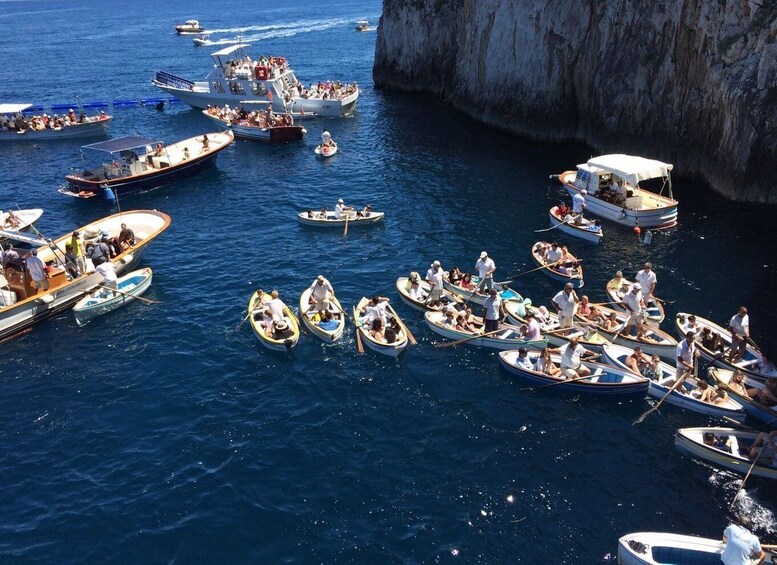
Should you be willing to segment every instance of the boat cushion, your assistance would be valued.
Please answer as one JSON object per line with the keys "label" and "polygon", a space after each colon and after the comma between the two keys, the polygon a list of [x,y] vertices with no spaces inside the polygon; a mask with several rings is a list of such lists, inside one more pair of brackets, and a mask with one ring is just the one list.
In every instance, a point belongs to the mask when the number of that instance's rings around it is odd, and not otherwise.
{"label": "boat cushion", "polygon": [[654,546],[652,549],[652,559],[658,563],[670,565],[720,565],[722,562],[719,554],[689,549],[660,546]]}

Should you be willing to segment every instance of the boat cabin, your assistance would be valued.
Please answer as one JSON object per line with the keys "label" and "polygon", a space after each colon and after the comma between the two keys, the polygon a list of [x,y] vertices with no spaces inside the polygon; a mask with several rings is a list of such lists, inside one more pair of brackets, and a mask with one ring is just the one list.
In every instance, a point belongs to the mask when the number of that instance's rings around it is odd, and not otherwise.
{"label": "boat cabin", "polygon": [[83,146],[81,150],[91,150],[111,154],[112,162],[104,162],[98,167],[86,170],[80,175],[85,180],[105,180],[139,175],[151,169],[162,169],[181,159],[181,156],[169,154],[167,148],[163,146],[160,154],[156,155],[155,146],[162,144],[157,140],[135,136],[129,136]]}

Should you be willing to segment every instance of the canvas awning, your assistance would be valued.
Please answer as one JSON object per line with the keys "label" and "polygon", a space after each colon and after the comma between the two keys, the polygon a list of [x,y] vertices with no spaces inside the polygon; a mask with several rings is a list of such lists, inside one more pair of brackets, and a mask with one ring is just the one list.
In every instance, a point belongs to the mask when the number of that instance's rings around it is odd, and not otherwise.
{"label": "canvas awning", "polygon": [[34,105],[27,103],[4,103],[0,105],[0,114],[12,114],[22,112],[27,109],[32,107]]}
{"label": "canvas awning", "polygon": [[128,136],[83,146],[82,149],[89,149],[112,153],[139,148],[151,145],[152,146],[160,141],[152,139],[137,136]]}
{"label": "canvas awning", "polygon": [[621,154],[609,154],[590,159],[587,163],[590,167],[594,167],[611,173],[627,181],[630,185],[635,186],[641,181],[653,178],[662,178],[669,177],[670,172],[673,168],[673,165],[641,157]]}

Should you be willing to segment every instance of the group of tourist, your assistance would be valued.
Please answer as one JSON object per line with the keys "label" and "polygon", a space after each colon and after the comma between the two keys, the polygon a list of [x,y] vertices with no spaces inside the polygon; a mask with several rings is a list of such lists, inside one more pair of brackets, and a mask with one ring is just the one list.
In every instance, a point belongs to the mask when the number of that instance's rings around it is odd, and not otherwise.
{"label": "group of tourist", "polygon": [[28,117],[20,112],[10,116],[4,114],[0,116],[0,131],[9,132],[20,131],[42,131],[48,129],[59,129],[70,126],[95,121],[106,120],[107,116],[103,110],[100,115],[91,118],[87,117],[83,110],[77,117],[73,109],[70,109],[67,114],[49,116],[45,113]]}
{"label": "group of tourist", "polygon": [[259,110],[249,111],[242,107],[232,108],[227,104],[223,107],[213,106],[208,105],[206,112],[210,115],[226,121],[234,125],[241,125],[261,128],[286,127],[294,125],[294,121],[292,115],[288,112],[284,114],[277,114],[273,111],[271,103],[263,110]]}

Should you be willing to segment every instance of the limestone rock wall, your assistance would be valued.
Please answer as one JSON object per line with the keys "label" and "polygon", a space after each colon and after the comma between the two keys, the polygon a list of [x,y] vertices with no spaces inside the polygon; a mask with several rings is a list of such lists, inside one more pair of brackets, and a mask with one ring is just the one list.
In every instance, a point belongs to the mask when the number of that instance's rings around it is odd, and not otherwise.
{"label": "limestone rock wall", "polygon": [[377,87],[435,92],[476,118],[534,139],[547,140],[579,139],[603,153],[633,153],[674,163],[676,174],[699,179],[732,199],[777,203],[777,0],[385,0],[377,40],[373,74]]}

